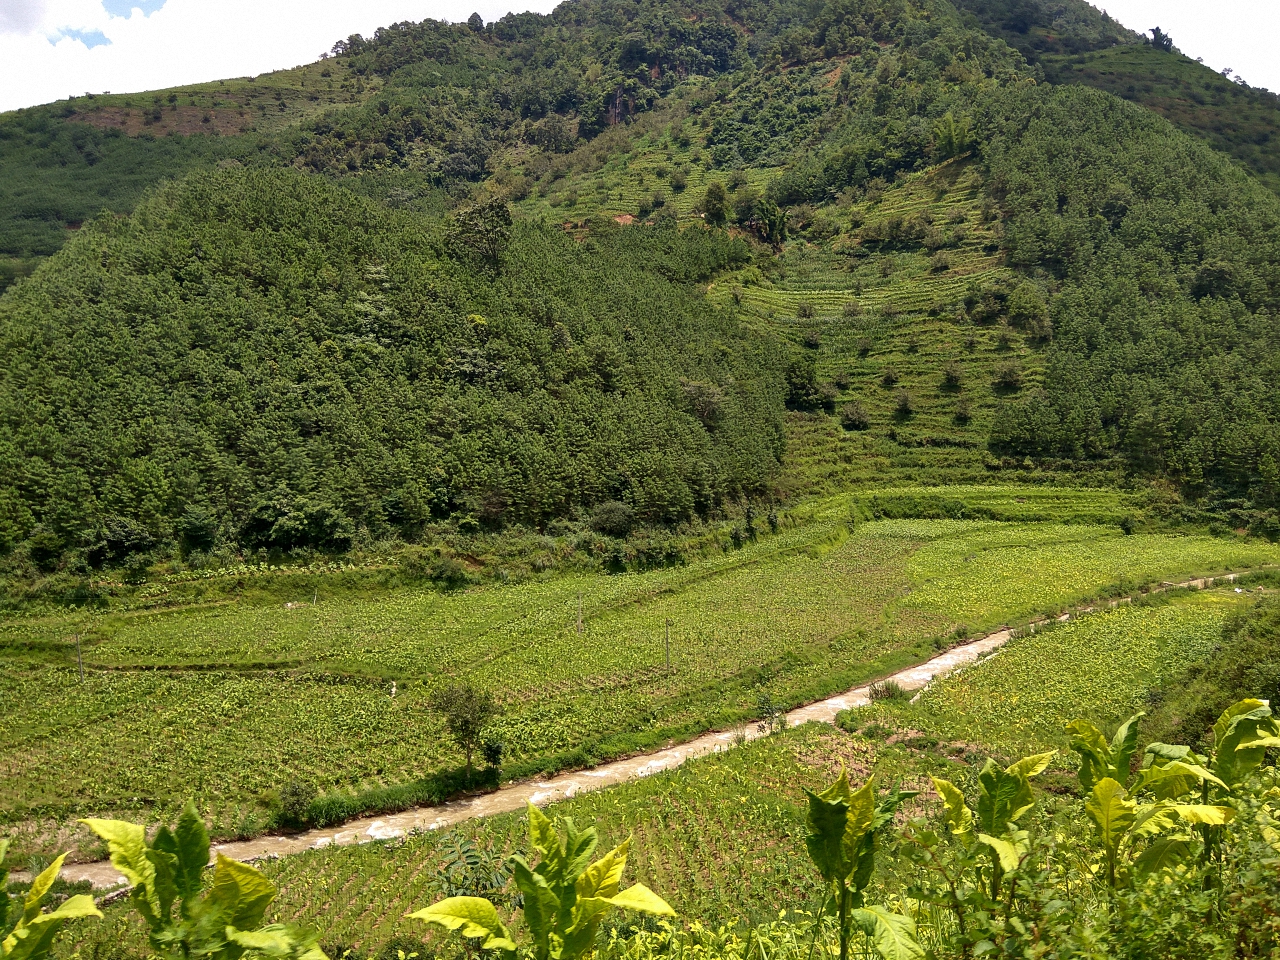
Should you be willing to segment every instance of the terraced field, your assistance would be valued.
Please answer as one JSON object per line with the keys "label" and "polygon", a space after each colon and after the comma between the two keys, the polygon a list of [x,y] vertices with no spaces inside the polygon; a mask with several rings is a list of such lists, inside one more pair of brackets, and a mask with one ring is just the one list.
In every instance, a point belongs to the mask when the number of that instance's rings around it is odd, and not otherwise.
{"label": "terraced field", "polygon": [[996,655],[959,674],[938,681],[923,696],[917,708],[906,713],[907,722],[952,739],[997,745],[1010,754],[1065,747],[1064,723],[1081,716],[1105,727],[1145,708],[1144,693],[1175,676],[1188,664],[1207,657],[1221,637],[1225,621],[1240,605],[1241,597],[1228,589],[1175,597],[1164,605],[1121,607],[1013,640]]}
{"label": "terraced field", "polygon": [[[1040,387],[1044,374],[1042,354],[1018,329],[971,322],[964,309],[967,294],[1010,278],[998,250],[998,227],[985,207],[980,170],[973,162],[960,158],[831,208],[832,236],[797,235],[781,247],[766,276],[755,264],[717,278],[708,288],[709,299],[764,329],[779,333],[812,351],[820,381],[832,389],[835,412],[855,403],[865,412],[866,427],[848,431],[832,413],[792,414],[788,424],[788,454],[779,489],[784,496],[849,489],[879,479],[963,482],[980,478],[993,464],[986,447],[992,417],[1001,398]],[[657,116],[645,118],[646,131],[606,133],[631,148],[592,169],[588,146],[564,162],[589,169],[555,180],[553,192],[527,198],[527,211],[569,217],[576,207],[565,198],[584,197],[609,216],[633,216],[652,207],[655,193],[685,220],[694,220],[709,180],[761,191],[778,171],[769,167],[730,172],[715,169],[697,144],[680,146],[682,125]],[[866,241],[904,224],[928,225],[928,243]],[[676,173],[686,186],[678,193],[666,186]]]}
{"label": "terraced field", "polygon": [[[775,536],[687,567],[615,576],[565,576],[449,594],[404,590],[379,598],[326,599],[296,608],[229,603],[169,611],[15,622],[0,634],[11,667],[0,680],[0,694],[12,707],[0,722],[0,735],[9,746],[0,773],[4,817],[34,839],[74,813],[115,809],[151,817],[196,794],[222,834],[253,832],[260,794],[296,779],[351,797],[433,774],[460,761],[427,704],[432,691],[459,677],[501,691],[506,710],[493,731],[508,745],[510,773],[525,773],[630,752],[756,714],[761,694],[788,705],[836,692],[925,657],[953,637],[1047,613],[1112,587],[1280,562],[1280,547],[1199,536],[1132,535],[1098,523],[896,520],[850,524],[855,497],[823,500]],[[1054,500],[1040,490],[1042,515],[1120,514],[1125,506],[1118,494],[1083,491]],[[1020,506],[1018,489],[953,491],[978,503]],[[80,683],[69,636],[81,634],[88,675]],[[575,630],[578,595],[583,598],[585,632]],[[671,622],[671,667],[665,666],[666,623]]]}

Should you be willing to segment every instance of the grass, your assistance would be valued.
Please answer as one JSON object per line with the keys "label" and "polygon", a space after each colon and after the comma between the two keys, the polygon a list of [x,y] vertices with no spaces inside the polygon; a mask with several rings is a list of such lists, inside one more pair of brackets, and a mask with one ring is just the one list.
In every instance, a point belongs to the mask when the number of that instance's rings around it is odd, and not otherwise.
{"label": "grass", "polygon": [[1066,747],[1065,722],[1080,716],[1106,728],[1147,707],[1146,694],[1176,677],[1190,664],[1207,658],[1220,641],[1227,618],[1241,607],[1241,597],[1224,589],[1165,597],[1151,603],[1119,607],[1019,637],[995,655],[969,669],[933,684],[914,708],[907,708],[903,721],[937,736],[995,746],[1008,754]]}
{"label": "grass", "polygon": [[[884,780],[902,779],[919,789],[928,783],[902,748],[885,747],[828,727],[808,725],[618,787],[586,794],[555,804],[550,812],[601,828],[601,851],[633,835],[626,877],[660,891],[683,918],[715,919],[716,924],[776,919],[779,905],[812,908],[821,883],[805,852],[804,789],[833,781],[842,762],[855,778],[875,771]],[[445,938],[402,916],[445,895],[444,861],[461,844],[469,843],[483,861],[492,863],[528,848],[524,814],[509,814],[396,840],[317,850],[260,865],[281,891],[272,911],[279,920],[304,924],[323,931],[322,943],[335,958],[348,949],[366,957],[394,938],[429,939],[442,946]],[[91,957],[95,943],[109,944],[126,956],[144,946],[137,925],[116,908],[101,924],[79,926],[65,945]],[[910,809],[923,811],[924,800]]]}
{"label": "grass", "polygon": [[[633,752],[753,716],[760,693],[791,705],[834,693],[925,658],[956,637],[1050,613],[1080,600],[1142,583],[1278,562],[1280,547],[1197,535],[1133,534],[1093,522],[898,519],[852,523],[867,506],[847,495],[817,502],[804,521],[736,551],[680,567],[624,575],[564,575],[450,593],[407,589],[329,598],[321,581],[317,606],[223,602],[162,611],[67,615],[11,620],[0,629],[9,668],[0,679],[0,693],[11,706],[0,723],[8,749],[0,780],[4,817],[34,850],[62,833],[60,824],[74,814],[126,811],[144,818],[163,815],[194,794],[221,835],[252,833],[266,825],[259,795],[299,778],[343,799],[348,811],[379,809],[388,788],[431,778],[461,762],[426,703],[437,687],[460,678],[500,691],[506,710],[492,731],[508,746],[508,774],[523,775]],[[978,489],[953,491],[953,497],[999,517],[1000,509],[1080,521],[1126,507],[1115,492]],[[80,684],[69,636],[81,634],[88,676]],[[666,622],[671,621],[671,671],[664,666]],[[585,632],[574,629],[579,594],[583,599]]]}

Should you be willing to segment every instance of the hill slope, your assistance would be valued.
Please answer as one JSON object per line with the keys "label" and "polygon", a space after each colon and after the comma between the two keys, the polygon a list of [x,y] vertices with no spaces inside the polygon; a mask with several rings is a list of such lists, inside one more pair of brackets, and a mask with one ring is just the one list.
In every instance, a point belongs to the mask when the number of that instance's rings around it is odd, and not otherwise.
{"label": "hill slope", "polygon": [[[385,537],[414,539],[435,522],[454,532],[544,523],[616,502],[618,530],[712,515],[730,501],[895,480],[974,481],[1001,471],[1045,480],[1066,472],[1165,478],[1200,509],[1260,531],[1280,532],[1276,311],[1280,309],[1280,201],[1229,161],[1148,112],[1101,92],[1042,83],[1016,50],[971,26],[944,0],[828,2],[815,17],[795,5],[631,5],[581,0],[546,16],[514,15],[483,30],[437,23],[401,24],[338,45],[333,65],[299,75],[284,125],[246,108],[245,133],[207,140],[226,169],[158,189],[128,221],[99,217],[55,259],[0,299],[4,373],[3,543],[28,570],[209,547],[332,550]],[[504,253],[506,200],[521,215]]]}
{"label": "hill slope", "polygon": [[1153,111],[1240,162],[1274,192],[1280,193],[1280,156],[1274,147],[1280,140],[1280,94],[1232,80],[1175,50],[1152,44],[1150,38],[1125,29],[1104,12],[1080,0],[957,0],[956,6],[971,18],[968,22],[1007,42],[1044,71],[1045,78],[1056,84],[1078,84],[1101,89]]}
{"label": "hill slope", "polygon": [[345,549],[355,537],[410,536],[441,515],[484,525],[537,523],[606,501],[626,501],[640,523],[674,522],[713,510],[723,500],[761,489],[778,462],[780,374],[769,343],[686,290],[686,284],[747,255],[746,245],[717,232],[601,229],[585,247],[556,229],[521,222],[503,242],[502,207],[481,208],[446,224],[399,215],[304,174],[224,172],[196,177],[158,191],[128,220],[101,218],[1,302],[2,535],[8,549],[23,541],[36,564],[54,562],[69,550],[95,564],[153,547],[203,549],[227,539],[247,547]]}

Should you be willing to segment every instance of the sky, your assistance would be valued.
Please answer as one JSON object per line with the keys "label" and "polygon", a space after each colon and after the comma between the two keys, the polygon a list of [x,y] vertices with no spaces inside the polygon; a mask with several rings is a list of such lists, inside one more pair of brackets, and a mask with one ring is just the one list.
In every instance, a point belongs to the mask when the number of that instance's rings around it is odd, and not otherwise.
{"label": "sky", "polygon": [[[125,93],[262,73],[311,62],[336,41],[357,32],[369,36],[379,25],[430,18],[461,22],[476,10],[489,22],[512,10],[550,11],[556,0],[0,0],[0,111],[91,93]],[[1183,52],[1220,71],[1228,67],[1253,86],[1280,91],[1280,17],[1276,12],[1277,0],[1106,0],[1102,4],[1115,19],[1140,32],[1159,25]]]}

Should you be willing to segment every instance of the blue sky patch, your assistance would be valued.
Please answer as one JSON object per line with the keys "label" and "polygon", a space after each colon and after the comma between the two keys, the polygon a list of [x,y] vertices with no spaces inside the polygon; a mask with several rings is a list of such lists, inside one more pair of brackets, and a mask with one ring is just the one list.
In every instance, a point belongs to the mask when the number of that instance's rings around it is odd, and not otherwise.
{"label": "blue sky patch", "polygon": [[103,6],[107,13],[114,17],[128,18],[134,8],[140,9],[144,16],[148,16],[162,8],[168,0],[103,0]]}
{"label": "blue sky patch", "polygon": [[52,44],[65,37],[79,41],[90,49],[98,46],[111,45],[110,41],[101,30],[81,30],[64,28],[55,36],[49,39]]}

